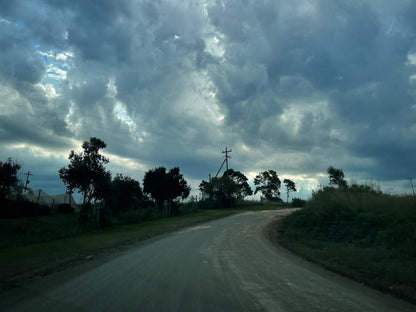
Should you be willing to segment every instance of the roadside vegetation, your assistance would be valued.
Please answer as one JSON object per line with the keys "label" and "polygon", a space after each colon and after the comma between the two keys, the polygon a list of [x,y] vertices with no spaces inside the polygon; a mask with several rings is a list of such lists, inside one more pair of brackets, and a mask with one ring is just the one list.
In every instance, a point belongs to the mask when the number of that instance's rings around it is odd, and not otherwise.
{"label": "roadside vegetation", "polygon": [[279,230],[279,240],[286,247],[302,255],[308,259],[319,263],[332,270],[379,289],[390,292],[412,301],[416,301],[416,198],[412,196],[395,196],[384,194],[370,186],[356,184],[349,186],[344,179],[342,170],[329,167],[328,172],[332,184],[339,187],[327,187],[313,194],[311,199],[307,202],[304,209],[298,211],[287,217],[281,222]]}
{"label": "roadside vegetation", "polygon": [[[99,152],[108,146],[101,139],[93,137],[82,143],[82,152],[76,153],[73,149],[69,154],[69,164],[58,170],[59,176],[66,187],[68,201],[53,209],[40,204],[40,189],[37,195],[27,186],[29,182],[29,173],[25,187],[16,175],[22,167],[10,158],[4,163],[0,161],[0,218],[8,218],[31,217],[36,221],[37,217],[57,213],[70,213],[78,212],[79,227],[84,229],[109,226],[115,224],[125,224],[142,222],[172,215],[181,215],[201,209],[223,209],[241,207],[244,203],[244,198],[254,193],[248,183],[248,179],[242,172],[228,169],[220,176],[201,182],[199,188],[202,194],[199,202],[196,196],[190,196],[191,187],[182,174],[179,167],[175,167],[168,170],[163,166],[146,171],[142,183],[128,176],[121,174],[114,175],[105,167],[110,161]],[[261,193],[261,198],[269,202],[282,203],[279,190],[281,183],[276,171],[268,170],[260,173],[254,178],[255,189],[254,194]],[[295,183],[289,179],[284,179],[288,204],[290,192],[296,191]],[[76,206],[71,200],[73,192],[78,192],[82,199],[82,203]],[[33,195],[29,201],[27,194]]]}

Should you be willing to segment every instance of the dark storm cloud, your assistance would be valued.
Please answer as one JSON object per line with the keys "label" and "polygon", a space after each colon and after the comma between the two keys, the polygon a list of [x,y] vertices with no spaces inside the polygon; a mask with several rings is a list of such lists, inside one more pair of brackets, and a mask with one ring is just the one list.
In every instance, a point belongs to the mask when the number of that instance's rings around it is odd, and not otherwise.
{"label": "dark storm cloud", "polygon": [[[18,25],[18,30],[14,30],[20,37],[22,32],[30,33],[30,40],[34,41],[38,44],[44,45],[48,47],[59,48],[65,47],[65,42],[67,23],[70,17],[68,10],[54,10],[54,8],[48,5],[46,1],[40,1],[36,0],[32,1],[27,1],[18,0],[14,1],[1,1],[0,5],[1,17],[13,25]],[[58,1],[50,1],[52,2],[59,3]]]}
{"label": "dark storm cloud", "polygon": [[19,31],[16,26],[9,24],[11,23],[1,22],[0,33],[0,45],[2,48],[2,52],[0,55],[0,78],[3,83],[12,85],[17,88],[24,87],[25,84],[33,84],[39,82],[42,78],[45,69],[44,64],[40,56],[32,49],[29,34],[24,31]]}
{"label": "dark storm cloud", "polygon": [[[62,135],[66,134],[65,123],[57,110],[51,110],[43,90],[38,86],[45,74],[46,66],[40,54],[33,48],[34,44],[32,29],[28,28],[20,18],[20,13],[25,13],[23,2],[16,2],[16,6],[5,6],[0,24],[0,45],[2,49],[0,56],[0,78],[1,86],[0,93],[3,107],[0,112],[2,121],[0,126],[2,130],[2,143],[9,142],[23,142],[45,146],[60,146],[62,141],[54,136],[55,134]],[[26,16],[34,18],[35,14],[29,14]],[[53,135],[48,131],[52,129]]]}
{"label": "dark storm cloud", "polygon": [[416,67],[408,57],[416,52],[416,4],[406,1],[375,1],[206,1],[85,1],[1,1],[0,4],[0,132],[3,147],[14,142],[48,148],[68,146],[69,153],[71,139],[82,141],[96,135],[107,143],[107,153],[135,160],[145,168],[157,166],[179,166],[189,177],[202,179],[215,172],[222,161],[221,149],[227,145],[233,148],[233,167],[244,172],[275,169],[283,173],[313,177],[330,165],[341,167],[354,176],[395,179],[416,171],[410,155],[414,155],[413,142],[416,135],[415,104]]}
{"label": "dark storm cloud", "polygon": [[52,151],[57,148],[61,148],[67,146],[67,142],[60,137],[50,133],[45,130],[42,124],[35,124],[28,117],[23,114],[17,114],[10,116],[0,115],[0,138],[1,142],[0,146],[4,148],[4,144],[11,144],[19,142],[19,143],[32,144],[40,146],[46,149],[50,149]]}
{"label": "dark storm cloud", "polygon": [[[416,171],[416,167],[409,161],[412,154],[411,141],[415,136],[403,136],[407,129],[415,123],[414,110],[415,96],[408,79],[415,69],[406,65],[408,55],[414,44],[415,28],[409,14],[399,15],[399,21],[381,8],[373,6],[369,3],[320,1],[312,2],[289,2],[247,1],[218,1],[209,11],[211,20],[224,37],[223,43],[225,47],[224,64],[213,70],[213,75],[221,102],[228,110],[227,121],[235,127],[236,123],[245,140],[251,137],[268,142],[284,150],[296,149],[307,150],[314,146],[326,146],[330,149],[347,149],[352,155],[374,158],[379,164],[374,172],[366,173],[379,178],[398,178],[408,171]],[[299,121],[295,134],[290,132],[290,125],[282,126],[282,116],[292,107],[297,107],[298,113],[290,115],[292,125]],[[311,110],[307,107],[315,107],[318,99],[329,102],[324,111]],[[402,1],[401,12],[412,12],[410,3],[406,6]],[[262,68],[266,75],[259,79],[254,68]],[[396,30],[390,28],[394,19],[399,24]],[[390,174],[379,169],[385,166],[391,167]],[[261,97],[268,92],[273,95],[265,100]],[[388,18],[380,16],[380,9]],[[331,134],[345,132],[343,136]],[[251,68],[245,74],[243,68]],[[362,124],[370,126],[363,130]],[[247,79],[252,79],[252,83],[246,83]]]}

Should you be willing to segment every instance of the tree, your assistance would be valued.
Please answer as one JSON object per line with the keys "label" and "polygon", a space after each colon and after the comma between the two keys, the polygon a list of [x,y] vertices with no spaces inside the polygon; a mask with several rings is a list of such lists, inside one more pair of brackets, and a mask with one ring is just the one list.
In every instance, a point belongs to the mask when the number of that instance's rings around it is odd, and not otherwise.
{"label": "tree", "polygon": [[111,190],[106,194],[105,199],[106,203],[115,215],[119,214],[122,211],[126,211],[130,209],[138,208],[141,200],[143,200],[143,194],[140,182],[130,177],[124,176],[118,173],[111,183]]}
{"label": "tree", "polygon": [[14,162],[9,158],[4,162],[0,162],[0,200],[3,201],[8,198],[13,191],[17,191],[20,185],[19,180],[17,176],[18,171],[21,169],[21,165]]}
{"label": "tree", "polygon": [[247,196],[251,196],[253,193],[247,181],[248,181],[247,177],[242,173],[239,171],[235,171],[232,169],[230,169],[224,172],[224,176],[227,176],[231,178],[236,185],[238,189],[238,192],[237,197],[239,198],[243,198]]}
{"label": "tree", "polygon": [[342,169],[338,169],[331,166],[329,166],[327,170],[327,172],[329,176],[329,184],[334,185],[336,185],[340,188],[344,188],[348,186],[347,182],[344,179],[344,174]]}
{"label": "tree", "polygon": [[180,171],[179,167],[172,168],[166,173],[166,168],[162,167],[157,167],[159,168],[152,169],[146,172],[144,177],[143,184],[143,192],[150,195],[156,202],[159,209],[162,209],[163,205],[162,204],[165,199],[169,204],[170,204],[179,197],[183,199],[187,198],[190,193],[190,187],[187,183]]}
{"label": "tree", "polygon": [[232,206],[236,198],[240,197],[241,191],[238,186],[229,175],[224,174],[222,177],[216,177],[212,178],[209,182],[203,180],[200,185],[199,188],[202,193],[208,195],[210,200],[216,201],[215,205],[217,208],[230,207]]}
{"label": "tree", "polygon": [[83,194],[83,206],[84,208],[90,204],[92,200],[98,200],[103,199],[105,194],[108,190],[111,182],[111,176],[110,172],[106,171],[105,165],[110,161],[99,153],[99,150],[105,148],[106,144],[98,138],[93,137],[88,141],[84,141],[82,145],[83,152],[77,154],[72,150],[69,156],[70,163],[68,167],[64,167],[59,170],[59,175],[69,192],[73,192],[74,189]]}
{"label": "tree", "polygon": [[284,179],[284,181],[283,181],[286,187],[287,197],[287,203],[289,198],[289,193],[292,191],[296,192],[297,191],[295,186],[295,182],[291,181],[293,180],[288,179]]}
{"label": "tree", "polygon": [[256,188],[254,194],[260,191],[266,199],[270,200],[274,200],[279,199],[280,193],[279,189],[281,185],[281,182],[275,170],[269,170],[267,171],[261,172],[255,177],[254,182]]}

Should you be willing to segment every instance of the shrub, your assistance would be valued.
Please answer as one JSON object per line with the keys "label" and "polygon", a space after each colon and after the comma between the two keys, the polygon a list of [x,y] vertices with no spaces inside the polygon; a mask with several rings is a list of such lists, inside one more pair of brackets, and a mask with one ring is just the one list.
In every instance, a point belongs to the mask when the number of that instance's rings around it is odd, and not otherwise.
{"label": "shrub", "polygon": [[190,201],[192,202],[185,203],[181,205],[180,204],[179,210],[179,214],[185,214],[194,212],[198,210],[198,202],[194,201]]}
{"label": "shrub", "polygon": [[305,208],[286,217],[282,220],[279,238],[282,244],[331,269],[384,290],[398,294],[402,296],[416,300],[415,286],[416,282],[416,250],[416,196],[395,196],[387,195],[366,187],[357,187],[353,186],[344,189],[326,188],[313,194],[312,199],[307,202]]}
{"label": "shrub", "polygon": [[220,202],[212,199],[203,199],[205,200],[201,200],[198,204],[199,209],[207,210],[218,209],[223,208]]}
{"label": "shrub", "polygon": [[144,207],[144,208],[128,210],[119,214],[115,220],[116,223],[121,224],[132,224],[151,220],[162,217],[162,213],[160,212],[156,209],[152,207]]}
{"label": "shrub", "polygon": [[291,203],[293,207],[298,207],[296,208],[304,207],[306,203],[306,200],[304,200],[300,198],[293,198]]}
{"label": "shrub", "polygon": [[51,209],[46,206],[41,206],[37,204],[23,199],[18,197],[19,198],[11,200],[7,199],[0,203],[1,207],[0,212],[0,217],[5,218],[28,217],[36,216],[51,215]]}
{"label": "shrub", "polygon": [[416,204],[416,198],[386,195],[364,188],[345,189],[325,188],[324,190],[314,193],[312,199],[306,203],[305,208],[285,218],[282,224],[282,231],[287,235],[303,236],[311,239],[330,240],[338,242],[342,241],[356,244],[362,246],[382,246],[390,248],[406,250],[412,244],[416,245]]}
{"label": "shrub", "polygon": [[74,213],[74,208],[68,204],[60,204],[57,209],[58,214],[59,213],[66,214],[70,214]]}

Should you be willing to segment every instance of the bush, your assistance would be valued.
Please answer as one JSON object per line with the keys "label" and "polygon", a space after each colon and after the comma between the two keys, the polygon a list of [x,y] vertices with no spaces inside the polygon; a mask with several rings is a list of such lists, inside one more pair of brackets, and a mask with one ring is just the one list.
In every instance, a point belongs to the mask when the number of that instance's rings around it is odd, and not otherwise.
{"label": "bush", "polygon": [[407,196],[394,196],[383,194],[364,188],[345,189],[325,188],[324,190],[314,193],[312,199],[306,203],[305,208],[285,218],[282,224],[282,231],[287,235],[303,236],[308,239],[329,240],[337,242],[344,242],[353,243],[360,246],[381,246],[398,250],[407,250],[410,245],[416,246],[416,198]]}
{"label": "bush", "polygon": [[198,202],[194,201],[190,201],[192,202],[185,203],[181,205],[180,204],[179,210],[179,214],[186,214],[194,212],[198,210]]}
{"label": "bush", "polygon": [[265,207],[267,203],[258,201],[250,200],[238,199],[235,204],[235,208],[248,209],[256,207]]}
{"label": "bush", "polygon": [[283,200],[279,197],[272,197],[270,198],[265,198],[261,201],[276,202],[283,202]]}
{"label": "bush", "polygon": [[216,201],[209,199],[204,199],[198,202],[198,208],[204,210],[209,210],[216,209]]}
{"label": "bush", "polygon": [[304,207],[306,203],[306,200],[305,200],[298,198],[293,198],[292,201],[292,206],[297,208]]}
{"label": "bush", "polygon": [[58,204],[57,212],[59,213],[66,214],[70,214],[74,213],[75,209],[73,207],[68,204],[60,204],[59,206]]}
{"label": "bush", "polygon": [[30,202],[21,198],[19,198],[12,200],[5,200],[0,203],[1,207],[0,212],[0,217],[5,218],[27,217],[38,216],[51,215],[51,211],[50,207],[37,205],[36,203]]}
{"label": "bush", "polygon": [[143,208],[131,210],[126,211],[119,214],[115,220],[116,223],[121,224],[129,224],[140,223],[140,222],[153,220],[161,217],[163,215],[157,209],[148,206]]}
{"label": "bush", "polygon": [[199,209],[208,210],[216,209],[220,209],[224,207],[223,206],[221,203],[221,202],[211,199],[208,198],[208,199],[201,200],[198,204]]}
{"label": "bush", "polygon": [[92,223],[93,219],[93,209],[91,204],[87,204],[82,206],[80,211],[78,215],[78,219],[81,224],[83,224]]}
{"label": "bush", "polygon": [[113,223],[112,214],[112,210],[104,205],[105,206],[100,207],[99,218],[99,225],[102,227],[111,226]]}

